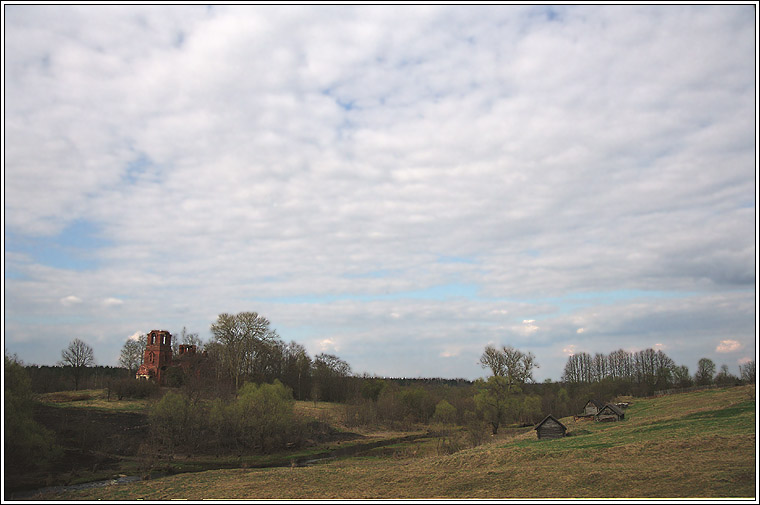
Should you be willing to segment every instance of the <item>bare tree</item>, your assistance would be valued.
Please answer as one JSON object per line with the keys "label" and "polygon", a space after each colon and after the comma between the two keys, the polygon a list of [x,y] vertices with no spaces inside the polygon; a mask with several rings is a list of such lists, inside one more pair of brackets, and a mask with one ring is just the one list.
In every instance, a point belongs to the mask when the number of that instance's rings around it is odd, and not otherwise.
{"label": "bare tree", "polygon": [[756,378],[755,371],[755,360],[751,360],[751,361],[739,366],[741,378],[744,382],[750,383],[754,383]]}
{"label": "bare tree", "polygon": [[563,374],[563,380],[572,383],[591,383],[593,376],[593,360],[590,354],[584,352],[569,356]]}
{"label": "bare tree", "polygon": [[198,333],[194,333],[188,332],[186,327],[183,327],[180,333],[175,333],[176,337],[172,339],[172,351],[174,355],[179,354],[179,345],[195,345],[197,349],[201,349],[203,345],[203,340],[199,337]]}
{"label": "bare tree", "polygon": [[532,353],[524,353],[510,346],[505,346],[500,350],[488,345],[480,359],[480,363],[483,368],[490,368],[494,376],[504,377],[507,381],[507,387],[510,389],[519,384],[533,381],[532,373],[534,368],[539,368]]}
{"label": "bare tree", "polygon": [[632,358],[630,353],[622,349],[612,352],[608,357],[610,364],[611,377],[619,379],[630,380],[632,372]]}
{"label": "bare tree", "polygon": [[317,396],[324,401],[345,401],[348,396],[348,382],[352,373],[350,365],[336,355],[322,353],[314,357],[312,364],[313,389],[315,396],[315,401]]}
{"label": "bare tree", "polygon": [[284,347],[283,358],[283,382],[293,389],[295,398],[302,401],[306,393],[310,391],[311,379],[311,367],[312,361],[307,352],[305,347],[293,341]]}
{"label": "bare tree", "polygon": [[673,369],[673,379],[674,385],[681,388],[690,387],[693,383],[692,379],[689,373],[688,367],[684,366],[675,366]]}
{"label": "bare tree", "polygon": [[147,337],[145,334],[141,334],[136,340],[131,338],[127,340],[122,348],[119,359],[119,365],[129,370],[131,374],[134,374],[142,363],[147,342]]}
{"label": "bare tree", "polygon": [[609,362],[608,357],[601,353],[596,353],[593,358],[592,365],[592,376],[595,381],[601,381],[609,376]]}
{"label": "bare tree", "polygon": [[78,390],[79,383],[85,368],[94,364],[94,353],[92,348],[80,339],[74,339],[66,349],[62,350],[62,357],[61,364],[64,366],[71,366],[75,384],[75,390]]}
{"label": "bare tree", "polygon": [[278,339],[275,331],[270,329],[270,324],[269,320],[255,312],[242,312],[235,315],[224,313],[219,315],[216,322],[211,325],[211,332],[216,342],[222,345],[221,349],[224,366],[234,381],[236,392],[240,385],[240,380],[246,373],[255,369],[255,362],[261,354],[262,344]]}
{"label": "bare tree", "polygon": [[708,385],[712,383],[716,368],[714,362],[708,358],[703,358],[699,360],[697,370],[695,374],[695,382],[699,385]]}

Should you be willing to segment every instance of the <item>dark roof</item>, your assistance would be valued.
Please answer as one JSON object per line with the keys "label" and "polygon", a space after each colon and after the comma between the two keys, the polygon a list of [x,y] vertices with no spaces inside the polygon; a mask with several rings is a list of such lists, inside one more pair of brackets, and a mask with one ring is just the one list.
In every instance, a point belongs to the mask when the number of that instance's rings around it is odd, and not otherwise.
{"label": "dark roof", "polygon": [[534,430],[536,430],[548,420],[551,418],[553,420],[562,427],[562,428],[565,432],[567,429],[562,423],[550,414],[549,414],[540,422],[534,427]]}
{"label": "dark roof", "polygon": [[608,408],[617,415],[622,416],[624,415],[623,411],[618,407],[616,405],[609,403],[608,403],[602,408]]}
{"label": "dark roof", "polygon": [[592,403],[599,409],[603,408],[605,404],[602,402],[598,400],[594,399],[590,399],[584,406],[585,409],[585,405],[588,405],[588,403]]}

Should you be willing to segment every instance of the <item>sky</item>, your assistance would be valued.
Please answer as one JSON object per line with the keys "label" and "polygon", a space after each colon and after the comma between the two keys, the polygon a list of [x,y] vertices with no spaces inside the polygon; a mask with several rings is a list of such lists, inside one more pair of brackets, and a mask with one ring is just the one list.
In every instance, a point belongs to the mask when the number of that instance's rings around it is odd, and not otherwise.
{"label": "sky", "polygon": [[693,372],[703,356],[739,375],[739,365],[756,357],[757,319],[757,15],[754,5],[357,5],[353,6],[285,5],[15,5],[4,3],[3,334],[5,352],[33,364],[54,365],[69,342],[77,337],[92,346],[98,365],[114,366],[128,337],[155,329],[196,332],[206,342],[218,314],[254,311],[268,318],[283,340],[302,343],[312,357],[322,352],[341,356],[356,373],[400,377],[479,378],[489,374],[477,361],[487,345],[511,346],[536,356],[535,380],[560,380],[568,355],[654,348]]}

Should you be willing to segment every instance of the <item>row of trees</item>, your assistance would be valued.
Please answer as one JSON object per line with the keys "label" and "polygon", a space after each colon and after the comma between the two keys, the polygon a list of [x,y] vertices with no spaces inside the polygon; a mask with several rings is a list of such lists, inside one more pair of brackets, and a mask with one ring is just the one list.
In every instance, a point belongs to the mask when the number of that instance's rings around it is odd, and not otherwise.
{"label": "row of trees", "polygon": [[712,384],[727,385],[743,380],[754,382],[754,361],[741,366],[741,379],[729,373],[727,365],[722,365],[721,370],[716,376],[714,362],[706,357],[699,360],[697,370],[693,377],[689,373],[688,367],[678,365],[662,351],[649,348],[636,352],[630,352],[620,349],[608,354],[597,353],[593,356],[587,353],[574,354],[569,357],[563,372],[562,381],[572,385],[597,383],[607,381],[626,385],[628,394],[647,395],[659,390]]}

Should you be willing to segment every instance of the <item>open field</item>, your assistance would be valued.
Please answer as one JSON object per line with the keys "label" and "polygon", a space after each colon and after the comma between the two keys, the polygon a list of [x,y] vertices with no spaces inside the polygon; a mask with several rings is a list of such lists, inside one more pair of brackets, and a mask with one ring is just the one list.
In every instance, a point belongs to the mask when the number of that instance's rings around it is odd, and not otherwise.
{"label": "open field", "polygon": [[68,391],[40,394],[38,400],[42,403],[49,406],[59,406],[69,408],[78,408],[99,410],[109,412],[127,412],[146,413],[150,400],[131,399],[117,400],[115,394],[109,399],[105,390],[97,389],[89,389],[91,390]]}
{"label": "open field", "polygon": [[489,498],[629,498],[634,497],[667,498],[700,498],[709,497],[752,498],[756,497],[756,422],[754,385],[643,399],[634,398],[624,421],[616,423],[597,423],[563,418],[571,435],[560,440],[538,441],[532,429],[510,437],[499,437],[484,445],[443,457],[433,451],[397,450],[391,453],[379,451],[304,467],[257,469],[226,469],[184,474],[110,487],[38,496],[39,499],[76,500],[260,499]]}

